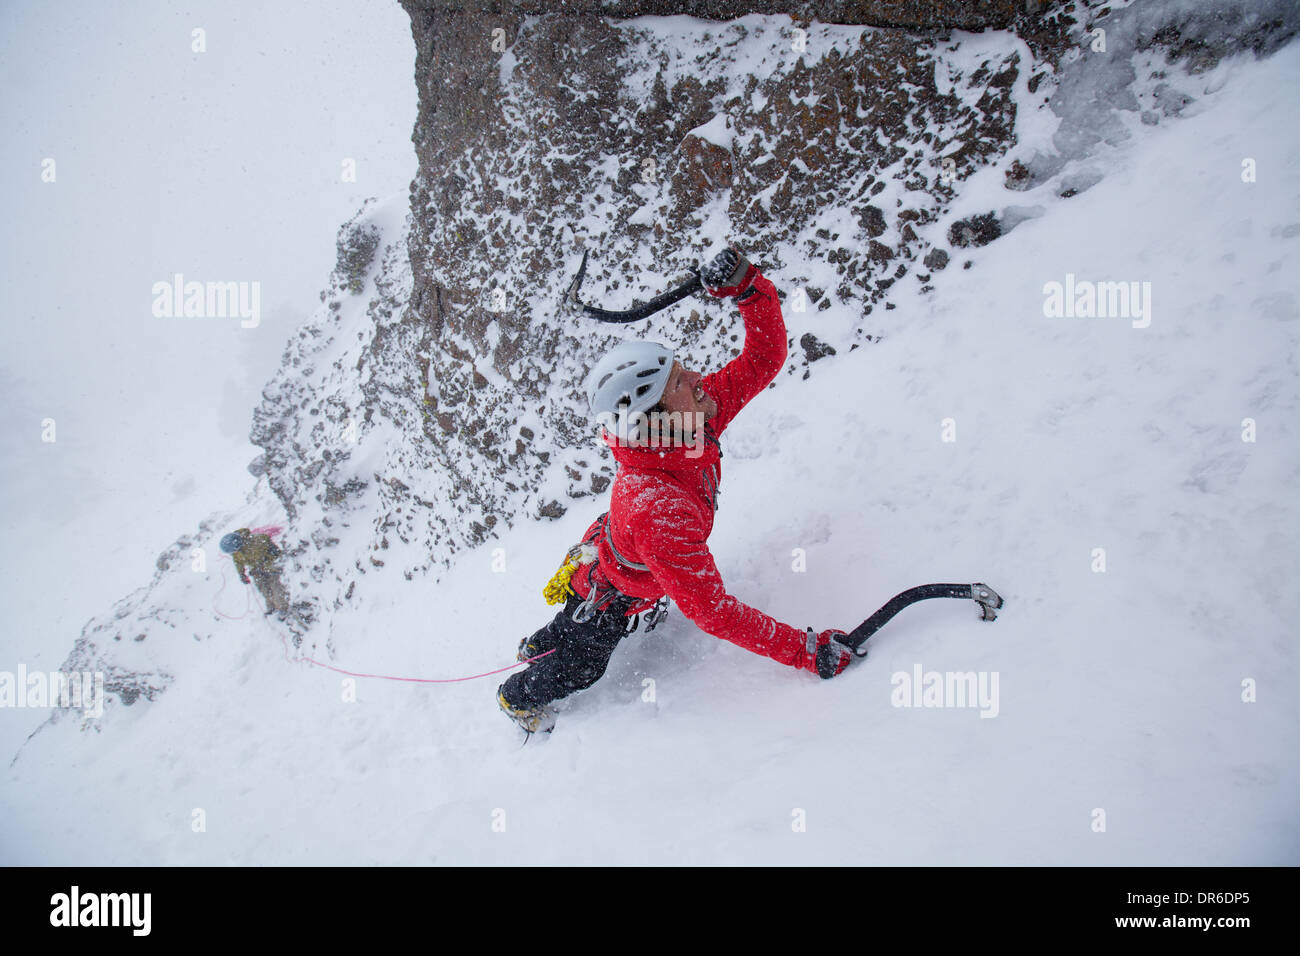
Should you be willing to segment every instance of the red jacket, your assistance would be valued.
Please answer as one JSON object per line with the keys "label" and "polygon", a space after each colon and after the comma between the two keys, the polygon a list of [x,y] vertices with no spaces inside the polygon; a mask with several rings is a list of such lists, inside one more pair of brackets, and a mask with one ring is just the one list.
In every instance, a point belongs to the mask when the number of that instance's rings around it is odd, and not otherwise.
{"label": "red jacket", "polygon": [[[722,452],[717,440],[740,410],[770,383],[782,368],[787,352],[786,333],[775,286],[761,275],[753,283],[758,291],[738,306],[746,327],[744,351],[719,371],[701,379],[701,387],[717,403],[717,414],[708,421],[703,451],[695,444],[666,448],[636,448],[621,444],[607,431],[604,436],[619,467],[613,484],[609,520],[614,549],[626,561],[647,566],[647,571],[637,571],[619,562],[596,521],[585,537],[598,536],[599,563],[592,574],[598,584],[604,579],[626,595],[645,599],[628,613],[642,611],[666,593],[685,615],[706,632],[789,666],[810,667],[812,658],[805,650],[806,634],[747,605],[728,594],[706,543],[713,526]],[[572,586],[584,598],[590,590],[586,571],[573,575]]]}

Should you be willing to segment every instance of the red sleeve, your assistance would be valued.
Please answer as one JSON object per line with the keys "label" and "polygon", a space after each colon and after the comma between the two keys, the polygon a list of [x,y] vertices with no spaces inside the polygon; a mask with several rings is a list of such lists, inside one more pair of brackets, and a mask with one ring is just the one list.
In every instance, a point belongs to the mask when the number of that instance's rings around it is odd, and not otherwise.
{"label": "red sleeve", "polygon": [[737,413],[775,378],[783,366],[787,353],[786,331],[775,286],[771,281],[760,275],[753,280],[753,288],[757,290],[738,306],[744,322],[745,342],[742,353],[717,372],[705,377],[700,384],[718,405],[718,412],[710,422],[714,435],[720,435]]}
{"label": "red sleeve", "polygon": [[636,534],[637,550],[659,584],[683,613],[704,631],[753,652],[793,667],[807,667],[811,659],[805,649],[805,633],[760,612],[728,594],[707,545],[705,534],[693,509],[684,502],[670,500],[662,504]]}

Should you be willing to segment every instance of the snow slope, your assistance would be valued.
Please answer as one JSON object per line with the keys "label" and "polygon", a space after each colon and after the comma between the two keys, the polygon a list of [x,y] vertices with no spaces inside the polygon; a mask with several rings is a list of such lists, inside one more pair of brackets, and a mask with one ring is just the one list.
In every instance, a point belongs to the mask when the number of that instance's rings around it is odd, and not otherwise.
{"label": "snow slope", "polygon": [[[170,647],[173,684],[152,704],[115,709],[100,733],[81,733],[70,719],[41,729],[3,777],[3,860],[24,863],[285,863],[1294,864],[1299,861],[1295,637],[1300,397],[1300,132],[1283,118],[1300,108],[1300,48],[1293,44],[1265,60],[1232,59],[1193,115],[1141,130],[1129,145],[1090,159],[1105,175],[1073,198],[1026,196],[1046,211],[985,248],[961,251],[938,291],[900,301],[884,340],[839,356],[805,383],[786,376],[749,406],[724,437],[724,477],[712,548],[732,593],[795,625],[851,627],[896,592],[923,581],[988,581],[1008,602],[996,624],[979,623],[973,603],[940,600],[908,609],[871,641],[871,657],[830,683],[780,667],[702,633],[675,612],[656,633],[629,637],[596,687],[565,702],[556,734],[530,743],[494,709],[495,677],[438,685],[360,679],[353,703],[339,674],[287,661],[283,634],[212,573],[175,577],[206,636]],[[464,557],[440,582],[370,579],[363,612],[331,618],[336,667],[381,674],[451,679],[507,665],[519,638],[548,619],[539,590],[593,514],[576,508],[559,521],[520,526]],[[1151,282],[1152,321],[1044,316],[1045,284],[1079,280]],[[895,675],[923,671],[997,674],[996,717],[972,708],[896,707]],[[972,211],[1006,204],[999,176],[986,176],[962,192]],[[265,489],[228,524],[275,517]],[[720,333],[739,324],[723,305],[711,306]],[[1241,181],[1244,158],[1256,160],[1257,182]],[[1255,421],[1256,441],[1242,441],[1245,418]]]}

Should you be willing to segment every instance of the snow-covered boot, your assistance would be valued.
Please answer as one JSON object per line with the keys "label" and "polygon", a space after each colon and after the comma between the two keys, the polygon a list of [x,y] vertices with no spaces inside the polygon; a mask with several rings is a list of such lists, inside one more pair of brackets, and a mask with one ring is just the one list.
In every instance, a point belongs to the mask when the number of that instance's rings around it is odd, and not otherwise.
{"label": "snow-covered boot", "polygon": [[498,703],[503,712],[512,719],[522,728],[530,734],[538,732],[551,732],[554,728],[556,721],[556,715],[550,708],[544,705],[530,708],[526,707],[516,707],[509,702],[499,687],[498,694]]}

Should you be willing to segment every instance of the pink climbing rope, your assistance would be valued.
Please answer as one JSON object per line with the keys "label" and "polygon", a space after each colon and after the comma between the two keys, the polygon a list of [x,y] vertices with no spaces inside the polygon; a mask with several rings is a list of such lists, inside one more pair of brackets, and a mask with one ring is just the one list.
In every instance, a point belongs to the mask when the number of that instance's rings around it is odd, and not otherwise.
{"label": "pink climbing rope", "polygon": [[240,620],[246,617],[252,605],[251,596],[246,589],[246,606],[244,612],[239,615],[227,615],[216,607],[217,601],[221,594],[225,589],[227,583],[223,565],[221,573],[222,577],[222,582],[221,586],[212,599],[212,610],[221,617],[230,620]]}
{"label": "pink climbing rope", "polygon": [[335,667],[304,656],[288,658],[288,648],[284,641],[284,636],[280,635],[288,661],[292,663],[305,662],[338,673],[354,677],[379,679],[403,682],[428,683],[442,684],[468,681],[508,671],[554,653],[554,649],[515,664],[471,676],[446,679],[435,679],[403,677],[354,672]]}
{"label": "pink climbing rope", "polygon": [[[281,642],[285,660],[290,663],[306,663],[348,676],[404,682],[440,684],[462,682],[473,680],[512,670],[524,664],[528,664],[554,653],[554,649],[508,666],[477,674],[459,678],[437,679],[404,677],[348,671],[303,655],[290,656],[289,647],[284,635],[279,629],[275,630]],[[251,605],[251,585],[245,585]],[[218,612],[223,617],[230,619],[239,619]],[[225,586],[224,570],[223,572],[223,590]],[[248,610],[240,618],[247,616]],[[216,611],[214,595],[214,611]]]}

